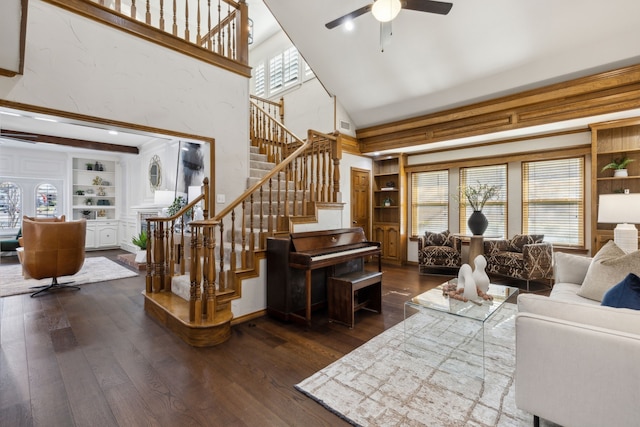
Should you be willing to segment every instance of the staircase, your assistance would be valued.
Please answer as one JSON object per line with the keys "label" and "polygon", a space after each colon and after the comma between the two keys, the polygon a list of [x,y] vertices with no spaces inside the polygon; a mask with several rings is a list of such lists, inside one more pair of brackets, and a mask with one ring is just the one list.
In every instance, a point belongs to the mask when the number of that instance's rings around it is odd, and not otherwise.
{"label": "staircase", "polygon": [[318,206],[334,209],[343,207],[337,200],[339,189],[339,165],[341,154],[339,137],[310,130],[305,141],[298,138],[279,121],[270,107],[263,108],[257,101],[251,101],[251,138],[250,171],[245,192],[212,219],[205,208],[203,220],[192,220],[187,227],[179,227],[181,217],[202,200],[205,207],[210,206],[208,180],[203,183],[202,195],[191,202],[173,217],[149,219],[147,224],[153,235],[147,248],[147,275],[145,296],[145,311],[175,333],[190,345],[204,347],[220,344],[229,338],[232,320],[231,301],[242,297],[242,281],[249,278],[266,277],[266,271],[260,271],[260,260],[266,257],[266,241],[268,237],[292,232],[292,223],[317,221]]}

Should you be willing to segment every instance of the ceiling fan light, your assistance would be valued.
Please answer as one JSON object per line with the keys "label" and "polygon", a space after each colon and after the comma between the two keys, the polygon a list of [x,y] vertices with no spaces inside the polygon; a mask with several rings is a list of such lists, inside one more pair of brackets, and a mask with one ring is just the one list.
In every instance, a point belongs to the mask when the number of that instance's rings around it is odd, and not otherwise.
{"label": "ceiling fan light", "polygon": [[378,21],[383,22],[388,22],[392,20],[397,16],[401,9],[401,4],[400,0],[376,0],[372,6],[371,12]]}

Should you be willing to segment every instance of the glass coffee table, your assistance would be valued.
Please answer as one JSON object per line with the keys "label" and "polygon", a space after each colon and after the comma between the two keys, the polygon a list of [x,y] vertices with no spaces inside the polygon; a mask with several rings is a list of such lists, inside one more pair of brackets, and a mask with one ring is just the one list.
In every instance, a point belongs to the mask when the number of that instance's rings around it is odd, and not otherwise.
{"label": "glass coffee table", "polygon": [[443,292],[443,288],[449,281],[439,286],[416,296],[404,303],[404,342],[405,352],[417,357],[421,357],[433,364],[438,364],[437,369],[448,369],[455,374],[474,376],[484,379],[485,373],[485,342],[488,325],[495,317],[498,324],[505,319],[497,319],[496,313],[509,301],[515,303],[519,290],[515,287],[491,284],[487,293],[492,296],[493,300],[484,300],[479,297],[475,300],[465,302],[451,298]]}

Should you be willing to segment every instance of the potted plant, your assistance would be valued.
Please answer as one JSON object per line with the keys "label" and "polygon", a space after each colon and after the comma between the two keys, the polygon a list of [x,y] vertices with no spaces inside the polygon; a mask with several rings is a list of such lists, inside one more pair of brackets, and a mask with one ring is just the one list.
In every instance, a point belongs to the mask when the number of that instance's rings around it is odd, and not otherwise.
{"label": "potted plant", "polygon": [[386,197],[383,201],[383,205],[387,207],[391,206],[393,202],[393,199],[389,198],[391,197]]}
{"label": "potted plant", "polygon": [[616,158],[611,162],[607,164],[602,168],[601,172],[610,169],[614,170],[614,177],[621,177],[628,176],[627,167],[628,163],[634,161],[634,159],[630,159],[626,154],[619,158]]}
{"label": "potted plant", "polygon": [[143,230],[136,236],[132,237],[132,243],[140,248],[136,253],[135,263],[142,263],[146,262],[146,258],[147,252],[146,253],[148,237],[147,236],[147,232]]}

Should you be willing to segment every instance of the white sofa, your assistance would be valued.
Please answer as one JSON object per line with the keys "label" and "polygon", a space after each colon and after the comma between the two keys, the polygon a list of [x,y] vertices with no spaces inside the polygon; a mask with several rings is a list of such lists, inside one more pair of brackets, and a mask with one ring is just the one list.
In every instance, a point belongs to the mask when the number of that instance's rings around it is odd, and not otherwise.
{"label": "white sofa", "polygon": [[591,262],[591,258],[556,253],[555,276],[556,282],[549,297],[531,294],[521,294],[518,299],[519,312],[516,319],[516,403],[519,408],[534,415],[534,425],[538,424],[540,418],[568,427],[640,426],[640,311],[600,306],[599,302],[577,295]]}

